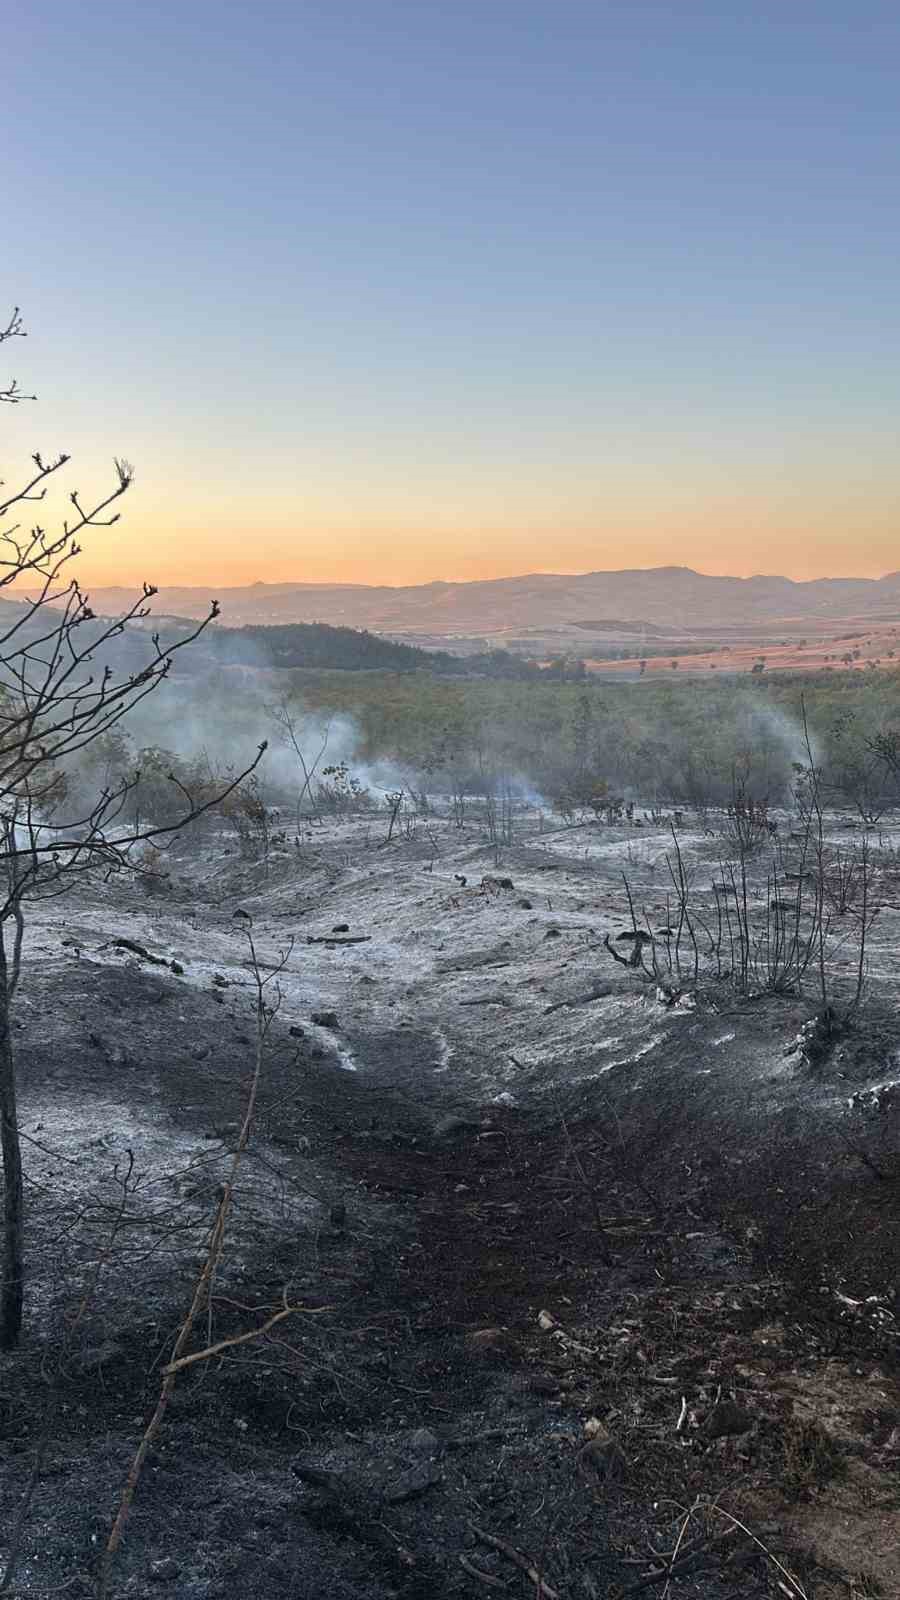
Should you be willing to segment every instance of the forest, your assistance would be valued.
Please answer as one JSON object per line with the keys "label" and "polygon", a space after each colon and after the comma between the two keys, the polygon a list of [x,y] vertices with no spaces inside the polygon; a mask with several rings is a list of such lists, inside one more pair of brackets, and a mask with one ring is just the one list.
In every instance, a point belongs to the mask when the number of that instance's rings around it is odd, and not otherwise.
{"label": "forest", "polygon": [[[208,664],[193,680],[178,676],[163,686],[151,713],[138,711],[125,734],[120,728],[81,759],[91,767],[89,782],[114,781],[138,767],[142,778],[129,795],[130,811],[157,814],[173,805],[170,771],[194,794],[211,792],[232,765],[232,754],[267,739],[270,744],[251,786],[268,804],[293,805],[310,768],[353,781],[353,805],[380,804],[388,792],[405,790],[434,797],[508,795],[575,820],[604,815],[618,800],[651,810],[658,805],[677,805],[697,812],[728,804],[738,781],[743,791],[771,807],[790,806],[799,775],[814,764],[829,805],[850,809],[865,826],[873,826],[897,804],[900,793],[900,672],[671,679],[614,683],[592,678],[566,683],[542,676],[519,683],[427,672],[274,670]],[[71,794],[81,781],[78,768],[67,775]],[[315,785],[306,786],[305,801],[315,797]],[[335,799],[325,779],[323,799]]]}
{"label": "forest", "polygon": [[333,669],[357,672],[379,670],[407,673],[419,671],[441,676],[480,676],[525,680],[538,677],[539,666],[503,650],[486,650],[463,657],[446,651],[428,651],[384,638],[366,630],[315,623],[295,623],[282,625],[251,625],[240,628],[219,627],[205,642],[210,657],[224,665],[246,665],[278,668]]}
{"label": "forest", "polygon": [[657,799],[696,807],[727,800],[736,768],[754,793],[774,805],[787,802],[798,768],[810,764],[802,721],[806,718],[814,757],[835,797],[874,813],[894,791],[891,768],[872,747],[890,748],[900,729],[900,673],[861,675],[849,672],[809,676],[617,683],[589,679],[573,684],[540,681],[516,684],[467,681],[450,683],[427,675],[292,673],[290,699],[300,713],[351,716],[359,730],[358,760],[366,764],[387,760],[444,788],[456,778],[477,786],[478,777],[507,775],[551,805],[588,804],[595,791],[626,791],[649,806]]}

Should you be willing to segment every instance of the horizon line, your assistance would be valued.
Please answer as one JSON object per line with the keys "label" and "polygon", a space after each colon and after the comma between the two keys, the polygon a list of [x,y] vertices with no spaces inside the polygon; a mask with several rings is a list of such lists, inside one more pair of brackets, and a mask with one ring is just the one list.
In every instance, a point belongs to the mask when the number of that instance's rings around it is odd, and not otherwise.
{"label": "horizon line", "polygon": [[[526,572],[514,572],[490,578],[436,578],[404,583],[386,583],[339,580],[306,580],[300,579],[266,580],[255,579],[242,582],[216,584],[213,579],[193,582],[160,580],[151,585],[158,593],[164,590],[233,592],[237,590],[266,589],[345,590],[401,590],[451,587],[455,588],[549,579],[617,577],[633,574],[685,574],[712,582],[734,582],[738,583],[775,582],[801,587],[819,583],[850,583],[877,584],[900,576],[900,569],[893,569],[873,578],[854,574],[837,575],[825,573],[809,578],[792,578],[782,573],[722,574],[704,572],[686,565],[668,564],[659,566],[571,570],[533,570]],[[128,591],[140,587],[140,580],[131,583],[94,581],[89,586],[95,589]]]}

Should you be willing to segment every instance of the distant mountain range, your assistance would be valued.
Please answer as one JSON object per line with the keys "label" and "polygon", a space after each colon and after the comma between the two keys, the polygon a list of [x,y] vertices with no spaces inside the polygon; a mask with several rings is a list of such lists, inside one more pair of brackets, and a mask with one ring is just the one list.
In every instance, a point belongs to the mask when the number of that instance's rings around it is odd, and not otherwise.
{"label": "distant mountain range", "polygon": [[[407,587],[293,583],[252,585],[232,588],[163,587],[154,601],[154,613],[193,619],[206,614],[211,593],[221,602],[223,621],[230,627],[315,621],[382,632],[441,637],[475,633],[497,637],[507,632],[589,623],[590,629],[632,632],[643,623],[654,632],[687,634],[739,629],[758,631],[827,628],[843,620],[874,624],[900,620],[900,571],[878,579],[844,578],[796,582],[781,576],[713,577],[680,566],[567,575],[540,574],[461,583],[439,582]],[[126,606],[132,591],[115,587],[91,591],[91,604],[99,614],[115,614]]]}

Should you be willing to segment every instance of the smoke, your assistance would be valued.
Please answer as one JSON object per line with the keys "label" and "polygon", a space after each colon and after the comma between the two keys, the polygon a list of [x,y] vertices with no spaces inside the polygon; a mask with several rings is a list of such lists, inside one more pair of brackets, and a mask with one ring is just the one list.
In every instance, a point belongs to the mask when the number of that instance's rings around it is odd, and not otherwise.
{"label": "smoke", "polygon": [[788,801],[796,779],[796,768],[809,768],[811,751],[814,766],[820,763],[820,744],[810,730],[808,747],[802,723],[769,701],[759,703],[755,698],[743,706],[739,721],[739,734],[748,754],[748,780],[750,788],[761,798],[764,794],[774,800]]}
{"label": "smoke", "polygon": [[304,781],[303,765],[321,781],[324,768],[346,766],[350,775],[377,797],[407,784],[410,776],[391,761],[365,759],[363,733],[356,719],[346,713],[326,714],[308,711],[293,701],[288,708],[292,734],[302,754],[302,764],[279,714],[283,691],[272,673],[241,667],[210,672],[199,678],[182,675],[164,680],[156,691],[135,707],[121,726],[135,752],[158,747],[190,766],[201,762],[215,772],[240,771],[250,764],[263,740],[268,746],[256,772],[264,795],[273,805],[294,801]]}
{"label": "smoke", "polygon": [[[223,779],[250,766],[262,741],[269,745],[256,773],[264,803],[280,807],[295,804],[307,771],[328,782],[325,768],[341,768],[379,804],[388,793],[407,788],[444,796],[459,793],[545,809],[572,791],[572,778],[645,805],[658,799],[693,804],[699,797],[717,804],[729,800],[734,772],[742,773],[754,798],[788,803],[799,767],[810,764],[803,725],[791,706],[779,705],[762,687],[667,685],[649,694],[628,686],[571,693],[563,686],[530,685],[527,692],[478,685],[435,695],[428,680],[404,679],[402,692],[365,674],[341,674],[340,697],[352,700],[353,710],[324,710],[321,682],[309,690],[316,708],[302,703],[303,678],[273,667],[270,654],[247,637],[245,663],[224,667],[200,641],[174,663],[172,674],[132,710],[119,727],[128,740],[131,771],[141,749],[154,748]],[[101,772],[84,752],[85,793],[95,792]],[[139,669],[143,641],[129,637],[129,671]],[[165,787],[165,764],[156,764],[158,787]],[[820,742],[811,737],[813,759],[820,765]],[[279,719],[280,705],[290,716],[290,730]]]}

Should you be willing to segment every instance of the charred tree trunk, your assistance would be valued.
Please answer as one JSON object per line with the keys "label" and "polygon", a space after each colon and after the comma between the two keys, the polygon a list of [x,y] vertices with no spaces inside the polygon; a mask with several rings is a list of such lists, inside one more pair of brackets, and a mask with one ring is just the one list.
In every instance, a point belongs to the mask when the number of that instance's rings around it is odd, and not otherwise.
{"label": "charred tree trunk", "polygon": [[23,1242],[23,1190],[21,1152],[17,1112],[15,1072],[11,1035],[9,977],[3,927],[0,923],[0,1146],[4,1179],[2,1287],[0,1291],[0,1349],[9,1350],[17,1347],[21,1333],[24,1279]]}

